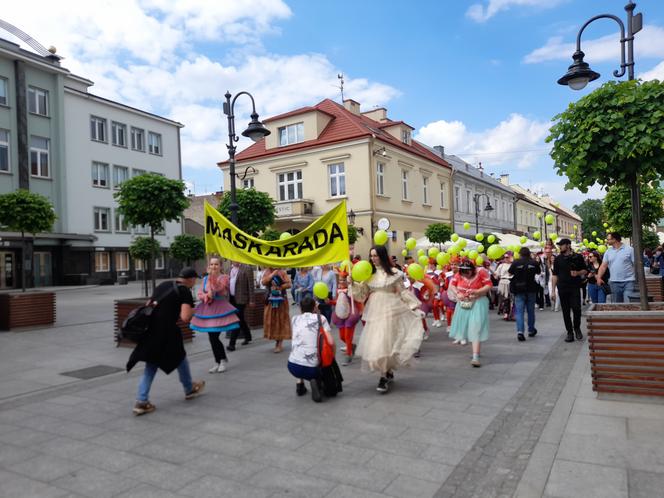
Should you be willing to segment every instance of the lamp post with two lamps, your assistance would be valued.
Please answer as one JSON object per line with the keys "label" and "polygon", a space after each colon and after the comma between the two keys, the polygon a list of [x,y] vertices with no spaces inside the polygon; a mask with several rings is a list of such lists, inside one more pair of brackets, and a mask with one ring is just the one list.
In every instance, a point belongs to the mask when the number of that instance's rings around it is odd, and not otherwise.
{"label": "lamp post with two lamps", "polygon": [[256,142],[272,133],[258,120],[259,116],[256,111],[255,102],[253,96],[249,93],[245,91],[239,92],[233,97],[228,90],[225,95],[226,100],[223,104],[223,111],[228,120],[228,130],[229,142],[227,146],[229,157],[229,172],[231,192],[231,202],[229,206],[231,213],[231,221],[236,227],[238,224],[238,211],[239,207],[237,203],[236,192],[236,178],[243,180],[247,175],[252,167],[246,169],[241,177],[235,171],[236,161],[235,159],[236,147],[235,143],[240,140],[235,131],[235,119],[234,108],[237,98],[242,95],[246,95],[251,99],[252,107],[251,120],[246,129],[242,132],[242,136],[247,137]]}
{"label": "lamp post with two lamps", "polygon": [[479,201],[482,197],[486,197],[487,203],[484,209],[485,212],[489,212],[494,210],[490,203],[490,197],[485,193],[481,194],[476,192],[473,197],[474,202],[475,206],[475,219],[476,233],[479,233],[479,216],[480,210],[479,205]]}

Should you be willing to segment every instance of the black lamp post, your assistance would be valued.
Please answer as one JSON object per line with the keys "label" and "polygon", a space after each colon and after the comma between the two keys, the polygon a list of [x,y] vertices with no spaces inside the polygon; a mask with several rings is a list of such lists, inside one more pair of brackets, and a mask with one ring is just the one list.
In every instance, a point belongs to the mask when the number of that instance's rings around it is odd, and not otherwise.
{"label": "black lamp post", "polygon": [[[244,94],[250,98],[252,103],[252,109],[251,120],[246,129],[242,133],[243,136],[247,137],[256,142],[272,133],[258,120],[259,116],[256,111],[254,99],[252,95],[245,91],[238,93],[233,97],[228,90],[225,95],[226,100],[223,104],[223,111],[228,120],[228,130],[229,142],[227,146],[229,157],[229,169],[231,193],[231,202],[229,207],[231,212],[231,222],[237,226],[238,222],[238,207],[236,196],[236,177],[238,177],[235,171],[235,156],[236,148],[235,144],[239,139],[235,132],[235,123],[234,106],[238,97]],[[247,171],[245,171],[243,178],[246,177]]]}
{"label": "black lamp post", "polygon": [[475,217],[476,233],[479,233],[479,214],[480,210],[479,205],[479,199],[484,196],[487,200],[487,203],[484,209],[485,212],[489,212],[494,210],[490,203],[490,198],[486,193],[482,194],[476,193],[473,197],[474,202],[475,206]]}
{"label": "black lamp post", "polygon": [[[620,78],[627,72],[628,80],[634,80],[634,35],[642,29],[643,20],[641,13],[633,14],[636,4],[631,1],[624,8],[626,12],[626,23],[616,16],[611,14],[603,14],[595,16],[584,23],[577,35],[576,50],[573,56],[574,63],[569,66],[567,73],[557,81],[560,85],[566,85],[575,90],[579,90],[585,87],[588,82],[599,78],[600,74],[591,70],[588,64],[583,61],[584,54],[581,50],[581,37],[583,32],[588,25],[596,20],[605,18],[614,20],[620,29],[621,60],[620,69],[612,71],[615,78]],[[641,214],[639,209],[633,209],[632,224],[634,259],[634,265],[638,283],[642,309],[647,309],[648,305],[647,298],[647,291],[643,266],[640,234],[642,229]],[[640,193],[640,182],[637,175],[633,175],[629,180],[632,206],[641,206]]]}

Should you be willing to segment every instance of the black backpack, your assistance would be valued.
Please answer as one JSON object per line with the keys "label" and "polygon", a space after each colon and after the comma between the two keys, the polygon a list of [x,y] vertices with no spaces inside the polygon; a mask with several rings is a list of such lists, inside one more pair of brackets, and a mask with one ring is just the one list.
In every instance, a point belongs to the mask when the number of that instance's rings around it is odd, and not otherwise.
{"label": "black backpack", "polygon": [[511,280],[510,281],[510,292],[513,294],[522,294],[528,292],[528,276],[527,267],[522,265],[523,266],[518,267]]}
{"label": "black backpack", "polygon": [[152,317],[156,308],[160,301],[173,291],[178,292],[177,283],[174,281],[172,286],[161,296],[157,299],[152,299],[148,304],[140,306],[131,310],[123,322],[119,331],[116,335],[116,340],[118,347],[122,340],[126,340],[137,343],[141,341],[148,333]]}

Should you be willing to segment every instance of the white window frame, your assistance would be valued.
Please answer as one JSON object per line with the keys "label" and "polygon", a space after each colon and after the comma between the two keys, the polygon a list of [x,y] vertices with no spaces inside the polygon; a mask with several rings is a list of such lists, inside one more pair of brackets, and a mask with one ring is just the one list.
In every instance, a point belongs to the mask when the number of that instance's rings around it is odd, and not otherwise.
{"label": "white window frame", "polygon": [[[140,128],[134,127],[132,126],[130,130],[131,149],[138,151],[145,152],[145,130]],[[138,139],[140,136],[140,140]]]}
{"label": "white window frame", "polygon": [[148,151],[150,154],[162,156],[163,155],[162,140],[162,135],[154,132],[148,131]]}
{"label": "white window frame", "polygon": [[116,233],[129,233],[131,228],[117,208],[115,209],[114,218],[114,228]]}
{"label": "white window frame", "polygon": [[401,131],[401,139],[404,144],[406,144],[410,145],[411,143],[411,130],[403,128]]}
{"label": "white window frame", "polygon": [[330,197],[346,197],[346,192],[345,169],[345,165],[342,161],[341,163],[328,164],[329,193]]}
{"label": "white window frame", "polygon": [[49,92],[47,90],[32,86],[28,86],[28,109],[29,113],[44,116],[49,116]]}
{"label": "white window frame", "polygon": [[148,172],[145,170],[137,168],[133,168],[132,171],[132,178],[143,174],[147,174]]}
{"label": "white window frame", "polygon": [[[110,208],[102,207],[93,207],[93,228],[95,232],[111,232],[111,225],[110,227],[111,219]],[[103,227],[103,217],[104,213],[106,216],[106,228]]]}
{"label": "white window frame", "polygon": [[[0,129],[0,173],[11,173],[11,165],[10,142],[10,130]],[[2,160],[3,156],[6,160],[6,169],[2,169]]]}
{"label": "white window frame", "polygon": [[445,200],[446,200],[445,196],[446,186],[446,182],[441,181],[439,182],[440,186],[440,199],[439,197],[440,204],[440,208],[444,208],[446,207]]}
{"label": "white window frame", "polygon": [[[100,162],[93,161],[91,166],[92,172],[92,186],[96,188],[103,188],[107,189],[110,188],[110,169],[108,164]],[[101,172],[105,173],[102,175],[99,173]]]}
{"label": "white window frame", "polygon": [[460,206],[461,201],[460,196],[460,187],[456,186],[454,187],[455,193],[455,209],[458,213],[459,212],[461,211]]}
{"label": "white window frame", "polygon": [[377,195],[385,195],[384,187],[385,171],[385,163],[377,162],[376,167],[376,191]]}
{"label": "white window frame", "polygon": [[157,270],[163,270],[165,267],[165,259],[164,254],[165,253],[161,252],[154,258],[154,269]]}
{"label": "white window frame", "polygon": [[0,77],[0,106],[9,106],[9,86],[7,78]]}
{"label": "white window frame", "polygon": [[409,200],[408,178],[408,171],[403,169],[401,171],[401,183],[402,189],[401,187],[402,200]]}
{"label": "white window frame", "polygon": [[[30,171],[32,177],[45,178],[51,178],[50,163],[50,139],[46,137],[35,136],[31,136],[30,155]],[[32,145],[32,138],[37,138],[46,140],[46,149],[45,149]],[[36,154],[37,158],[37,172],[33,172],[33,154]],[[46,171],[44,174],[44,167]]]}
{"label": "white window frame", "polygon": [[[303,197],[302,170],[294,170],[286,172],[278,173],[277,178],[278,196],[280,201],[301,200]],[[293,186],[293,196],[291,197],[289,193],[289,186]],[[289,175],[293,175],[291,179],[288,179]]]}
{"label": "white window frame", "polygon": [[149,234],[150,230],[149,226],[143,225],[135,225],[134,228],[134,234],[140,234],[138,235]]}
{"label": "white window frame", "polygon": [[120,251],[115,253],[115,270],[118,272],[125,272],[130,270],[130,264],[129,253],[125,251]]}
{"label": "white window frame", "polygon": [[304,131],[303,122],[299,122],[278,128],[278,134],[279,146],[285,146],[303,142],[304,140]]}
{"label": "white window frame", "polygon": [[111,123],[112,145],[127,148],[127,125],[116,121],[112,121]]}
{"label": "white window frame", "polygon": [[[118,165],[113,165],[113,185],[114,189],[118,189],[121,183],[126,180],[130,178],[129,173],[129,168],[124,166]],[[126,174],[123,180],[121,181],[120,181],[118,173],[121,170],[125,172]]]}
{"label": "white window frame", "polygon": [[91,140],[99,142],[107,143],[107,119],[92,115],[90,117],[90,134]]}
{"label": "white window frame", "polygon": [[244,189],[248,189],[255,188],[255,182],[253,177],[249,177],[242,180],[242,188]]}
{"label": "white window frame", "polygon": [[423,203],[425,205],[430,205],[429,198],[429,178],[428,176],[424,176],[422,177],[423,183],[422,182]]}
{"label": "white window frame", "polygon": [[95,252],[95,272],[106,272],[110,271],[110,256],[109,252],[103,251]]}

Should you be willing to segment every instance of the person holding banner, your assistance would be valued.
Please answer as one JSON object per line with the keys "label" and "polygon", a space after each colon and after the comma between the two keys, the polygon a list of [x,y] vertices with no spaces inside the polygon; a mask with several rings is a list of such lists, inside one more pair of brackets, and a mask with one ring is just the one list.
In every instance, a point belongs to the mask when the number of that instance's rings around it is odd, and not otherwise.
{"label": "person holding banner", "polygon": [[357,348],[357,355],[361,357],[363,368],[372,371],[379,371],[381,376],[376,390],[382,394],[386,393],[394,377],[393,371],[408,364],[411,359],[420,348],[424,332],[422,325],[423,312],[419,309],[421,304],[413,294],[404,287],[403,273],[392,266],[387,250],[384,246],[373,246],[370,252],[370,260],[372,268],[372,276],[365,282],[353,282],[351,277],[353,295],[358,299],[366,302],[362,318],[366,323]]}
{"label": "person holding banner", "polygon": [[261,283],[268,291],[264,312],[264,338],[275,341],[274,353],[280,353],[283,349],[283,340],[291,340],[291,327],[286,290],[291,287],[291,281],[287,273],[281,269],[269,267],[264,270],[261,279]]}

